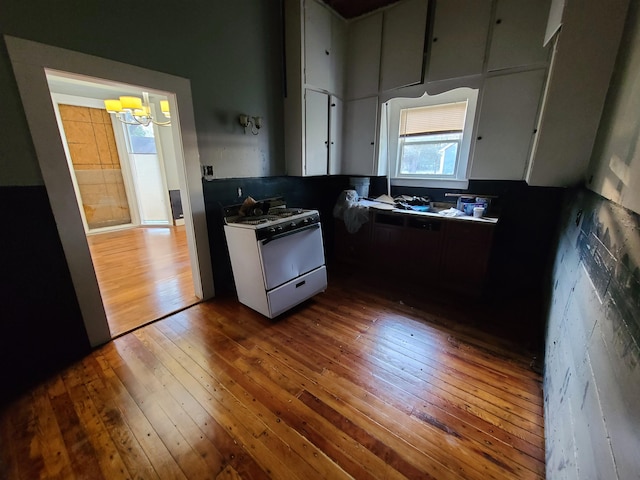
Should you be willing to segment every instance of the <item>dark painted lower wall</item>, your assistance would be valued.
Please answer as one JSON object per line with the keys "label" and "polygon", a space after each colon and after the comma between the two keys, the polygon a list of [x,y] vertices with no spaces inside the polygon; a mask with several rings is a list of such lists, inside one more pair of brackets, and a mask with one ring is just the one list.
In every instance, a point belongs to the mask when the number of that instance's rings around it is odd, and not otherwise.
{"label": "dark painted lower wall", "polygon": [[20,391],[90,351],[89,344],[46,191],[44,187],[0,187],[0,205],[3,205],[2,232],[0,236],[0,270],[1,274],[0,301],[0,374],[0,403]]}
{"label": "dark painted lower wall", "polygon": [[640,470],[640,338],[640,215],[627,210],[586,189],[567,191],[564,198],[561,225],[550,284],[544,380],[547,457],[547,478],[629,479],[638,477]]}

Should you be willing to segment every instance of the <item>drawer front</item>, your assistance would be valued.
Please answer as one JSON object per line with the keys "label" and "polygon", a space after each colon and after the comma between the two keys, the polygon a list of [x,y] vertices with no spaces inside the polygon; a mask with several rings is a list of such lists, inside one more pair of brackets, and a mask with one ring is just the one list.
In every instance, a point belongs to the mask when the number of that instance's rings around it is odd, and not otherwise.
{"label": "drawer front", "polygon": [[267,293],[269,303],[270,317],[272,318],[311,297],[325,290],[327,286],[326,266],[321,267],[297,278]]}

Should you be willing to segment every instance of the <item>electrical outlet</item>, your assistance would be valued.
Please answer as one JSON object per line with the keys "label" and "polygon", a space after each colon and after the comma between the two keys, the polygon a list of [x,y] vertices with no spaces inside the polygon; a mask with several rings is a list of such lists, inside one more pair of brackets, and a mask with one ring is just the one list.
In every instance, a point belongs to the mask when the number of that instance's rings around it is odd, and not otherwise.
{"label": "electrical outlet", "polygon": [[214,166],[212,165],[204,165],[202,166],[203,178],[207,181],[212,181],[214,178]]}
{"label": "electrical outlet", "polygon": [[240,187],[238,187],[237,190],[238,197],[242,197],[242,188]]}

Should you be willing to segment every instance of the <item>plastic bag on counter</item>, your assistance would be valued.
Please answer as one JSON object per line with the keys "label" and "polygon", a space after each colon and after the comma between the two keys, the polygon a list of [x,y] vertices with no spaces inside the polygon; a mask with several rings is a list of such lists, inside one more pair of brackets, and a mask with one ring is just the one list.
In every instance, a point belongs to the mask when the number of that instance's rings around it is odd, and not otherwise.
{"label": "plastic bag on counter", "polygon": [[339,196],[333,210],[333,215],[334,217],[342,220],[345,224],[346,228],[349,233],[356,233],[364,223],[368,221],[369,217],[368,208],[358,204],[358,196],[356,190],[344,190]]}
{"label": "plastic bag on counter", "polygon": [[443,210],[438,213],[441,215],[447,217],[452,217],[465,216],[464,212],[452,207],[446,210]]}

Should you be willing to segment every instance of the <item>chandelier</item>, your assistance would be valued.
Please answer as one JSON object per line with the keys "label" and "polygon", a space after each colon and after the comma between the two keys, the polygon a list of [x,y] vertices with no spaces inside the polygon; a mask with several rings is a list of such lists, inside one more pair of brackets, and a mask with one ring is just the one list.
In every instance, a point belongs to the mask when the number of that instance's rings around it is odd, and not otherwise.
{"label": "chandelier", "polygon": [[110,99],[104,100],[105,109],[111,114],[115,114],[116,118],[123,123],[131,125],[139,125],[148,126],[152,123],[159,126],[171,126],[169,103],[167,100],[160,100],[160,108],[162,115],[168,119],[167,121],[159,121],[152,115],[148,92],[142,92],[143,98],[132,96],[121,96],[118,100],[114,99]]}

